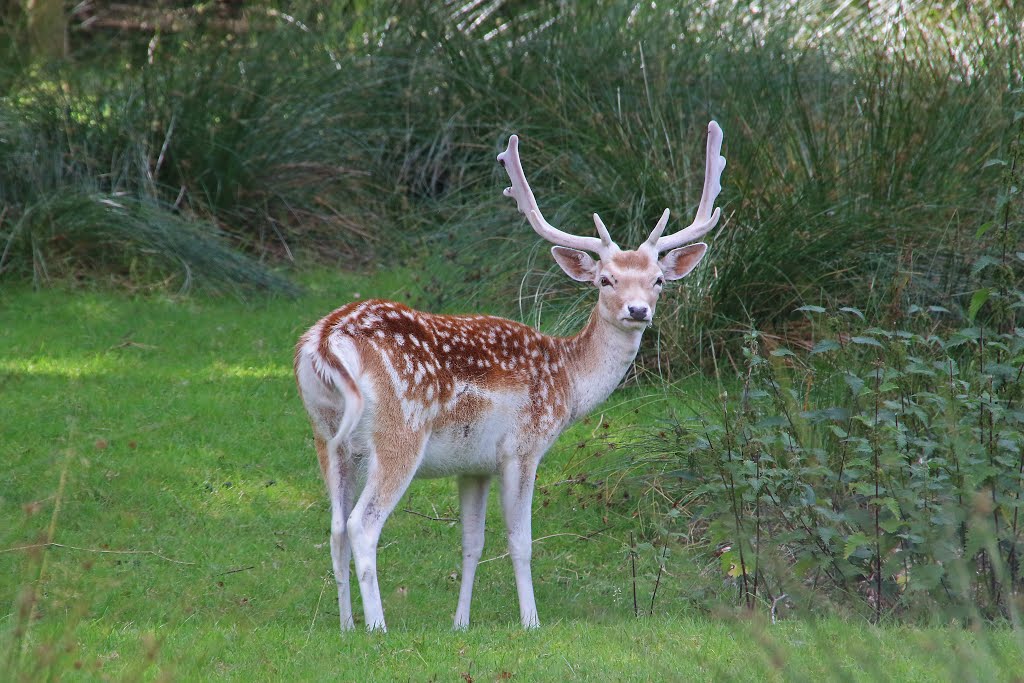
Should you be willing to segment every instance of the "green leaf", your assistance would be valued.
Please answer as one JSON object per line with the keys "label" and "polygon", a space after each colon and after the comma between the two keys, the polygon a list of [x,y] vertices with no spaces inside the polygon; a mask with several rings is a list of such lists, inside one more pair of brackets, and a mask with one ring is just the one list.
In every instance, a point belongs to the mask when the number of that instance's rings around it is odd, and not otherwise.
{"label": "green leaf", "polygon": [[730,549],[722,554],[720,559],[722,571],[730,577],[736,578],[740,577],[743,573],[739,555],[737,551]]}
{"label": "green leaf", "polygon": [[803,487],[803,503],[808,506],[813,506],[817,502],[817,498],[816,494],[811,486],[804,484]]}
{"label": "green leaf", "polygon": [[839,309],[840,311],[854,314],[862,320],[865,320],[865,316],[859,309],[852,307],[842,307]]}
{"label": "green leaf", "polygon": [[869,545],[872,541],[862,532],[857,532],[848,536],[845,544],[843,558],[848,559],[859,547]]}
{"label": "green leaf", "polygon": [[826,353],[827,352],[841,349],[841,345],[836,341],[829,339],[823,339],[816,343],[810,352],[812,354]]}
{"label": "green leaf", "polygon": [[814,305],[804,305],[794,310],[797,312],[802,312],[825,313],[826,309],[820,306]]}
{"label": "green leaf", "polygon": [[816,424],[827,421],[849,420],[849,409],[839,406],[834,406],[829,408],[799,412],[800,416]]}
{"label": "green leaf", "polygon": [[855,336],[850,339],[853,343],[861,345],[869,345],[878,347],[882,347],[882,344],[878,340],[871,337],[859,336]]}
{"label": "green leaf", "polygon": [[985,269],[991,266],[995,266],[1001,263],[999,259],[988,255],[982,255],[976,259],[972,266],[971,272],[972,276],[978,274]]}
{"label": "green leaf", "polygon": [[972,296],[968,310],[968,320],[973,324],[980,309],[989,298],[990,294],[990,290],[987,288],[983,288],[976,291]]}
{"label": "green leaf", "polygon": [[952,334],[946,344],[947,348],[955,348],[969,342],[977,342],[980,337],[980,331],[976,328],[971,327],[956,331]]}
{"label": "green leaf", "polygon": [[1005,166],[1008,164],[1005,160],[994,158],[988,160],[983,164],[982,169],[997,165],[1001,166]]}
{"label": "green leaf", "polygon": [[780,347],[772,351],[771,355],[775,357],[780,357],[795,356],[795,353],[789,349],[784,347]]}
{"label": "green leaf", "polygon": [[929,564],[925,565],[915,565],[910,569],[909,586],[909,590],[927,591],[937,587],[945,573],[944,567],[937,564]]}
{"label": "green leaf", "polygon": [[830,430],[837,438],[844,439],[848,436],[848,433],[843,429],[835,425],[828,425]]}
{"label": "green leaf", "polygon": [[975,239],[981,238],[985,234],[993,227],[997,224],[993,221],[989,221],[980,225],[975,235]]}

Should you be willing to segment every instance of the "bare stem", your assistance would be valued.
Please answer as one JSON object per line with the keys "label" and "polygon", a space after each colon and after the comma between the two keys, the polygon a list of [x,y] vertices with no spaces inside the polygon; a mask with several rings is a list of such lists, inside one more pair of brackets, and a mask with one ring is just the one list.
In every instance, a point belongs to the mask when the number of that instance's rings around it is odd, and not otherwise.
{"label": "bare stem", "polygon": [[632,574],[633,604],[634,608],[634,615],[637,619],[639,615],[636,586],[636,561],[635,563],[636,554],[633,531],[630,531],[630,555]]}

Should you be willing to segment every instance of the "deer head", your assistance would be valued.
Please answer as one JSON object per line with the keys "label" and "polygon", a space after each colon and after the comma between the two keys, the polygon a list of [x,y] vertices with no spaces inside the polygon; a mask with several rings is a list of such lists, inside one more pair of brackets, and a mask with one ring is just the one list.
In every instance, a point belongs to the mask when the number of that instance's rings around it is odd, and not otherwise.
{"label": "deer head", "polygon": [[497,157],[509,175],[512,185],[503,192],[516,200],[518,209],[541,237],[555,245],[551,250],[555,260],[565,273],[575,280],[592,283],[599,291],[598,311],[603,320],[624,331],[641,331],[651,323],[658,298],[665,282],[682,278],[694,269],[706,253],[707,245],[697,241],[720,221],[720,209],[713,206],[721,188],[720,179],[727,160],[721,156],[723,132],[713,120],[708,127],[706,169],[702,197],[694,220],[689,226],[669,235],[663,235],[671,212],[666,208],[646,241],[635,250],[623,251],[611,238],[607,228],[596,213],[592,216],[599,237],[573,235],[555,228],[543,218],[523,170],[518,151],[518,136],[511,135],[506,150]]}

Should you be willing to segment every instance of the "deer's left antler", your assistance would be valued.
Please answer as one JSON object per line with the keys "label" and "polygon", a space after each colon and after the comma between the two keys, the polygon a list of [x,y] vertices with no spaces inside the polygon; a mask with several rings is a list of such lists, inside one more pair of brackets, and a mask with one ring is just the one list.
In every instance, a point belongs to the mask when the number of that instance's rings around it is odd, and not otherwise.
{"label": "deer's left antler", "polygon": [[669,219],[669,208],[665,210],[644,246],[655,250],[660,253],[695,241],[711,230],[719,222],[721,208],[712,208],[721,190],[721,176],[727,161],[720,153],[723,140],[723,133],[716,121],[711,121],[708,126],[706,169],[701,200],[694,220],[690,226],[667,236],[661,236]]}

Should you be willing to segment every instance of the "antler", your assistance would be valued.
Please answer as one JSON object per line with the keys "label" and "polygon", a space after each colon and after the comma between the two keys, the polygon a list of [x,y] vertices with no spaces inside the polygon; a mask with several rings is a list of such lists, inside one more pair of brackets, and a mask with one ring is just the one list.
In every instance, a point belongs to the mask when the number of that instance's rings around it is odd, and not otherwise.
{"label": "antler", "polygon": [[720,178],[727,161],[721,154],[723,135],[721,128],[715,121],[711,121],[708,126],[706,169],[702,197],[694,220],[690,226],[668,236],[661,236],[668,222],[669,210],[665,210],[645,245],[660,253],[695,241],[711,230],[719,221],[721,210],[716,208],[711,212],[714,203],[721,190]]}
{"label": "antler", "polygon": [[557,245],[593,252],[603,257],[619,249],[611,239],[606,227],[596,213],[593,216],[596,228],[600,238],[573,235],[559,230],[547,222],[541,214],[535,198],[525,176],[518,152],[518,136],[513,134],[509,139],[507,149],[497,156],[497,161],[503,165],[513,185],[504,190],[503,194],[516,200],[518,210],[526,216],[533,229],[544,239]]}

